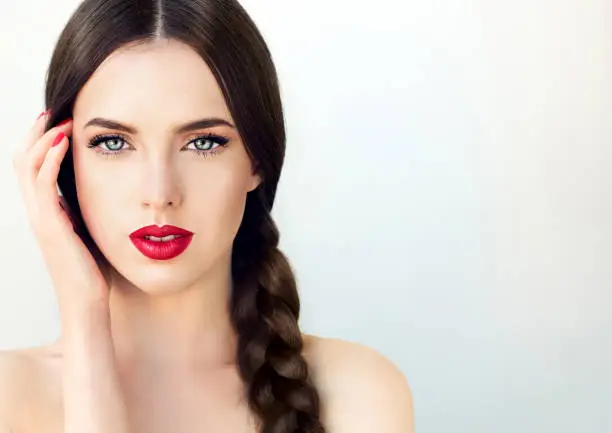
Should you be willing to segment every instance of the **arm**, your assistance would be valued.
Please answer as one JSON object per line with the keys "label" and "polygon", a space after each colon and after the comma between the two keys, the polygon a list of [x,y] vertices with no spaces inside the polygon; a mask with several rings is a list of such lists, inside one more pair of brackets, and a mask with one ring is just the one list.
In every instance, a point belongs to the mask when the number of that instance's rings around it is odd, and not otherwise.
{"label": "arm", "polygon": [[72,132],[72,118],[47,129],[50,113],[44,112],[38,118],[28,133],[24,142],[14,157],[14,165],[24,197],[30,223],[43,254],[59,302],[62,331],[63,358],[62,389],[65,433],[128,433],[128,417],[120,386],[118,372],[115,365],[113,344],[111,336],[110,317],[106,268],[100,265],[75,229],[67,203],[59,195],[57,183],[61,162],[67,153],[70,143],[67,138]]}
{"label": "arm", "polygon": [[63,389],[65,433],[128,433],[128,419],[114,358],[114,352],[110,330],[110,320],[108,306],[94,303],[80,313],[80,318],[75,314],[71,315],[71,319],[64,321],[62,328],[64,362],[63,367]]}
{"label": "arm", "polygon": [[[71,314],[61,316],[62,326],[63,358],[62,386],[64,433],[128,433],[126,412],[115,367],[113,348],[109,333],[108,307],[101,303],[97,306],[92,302],[88,309],[78,308],[83,313],[76,313],[76,307]],[[40,423],[24,422],[25,418],[35,415],[30,409],[32,402],[35,408],[42,400],[33,397],[40,395],[35,391],[46,387],[40,380],[41,370],[39,364],[19,351],[0,351],[0,433],[21,433],[40,428]]]}

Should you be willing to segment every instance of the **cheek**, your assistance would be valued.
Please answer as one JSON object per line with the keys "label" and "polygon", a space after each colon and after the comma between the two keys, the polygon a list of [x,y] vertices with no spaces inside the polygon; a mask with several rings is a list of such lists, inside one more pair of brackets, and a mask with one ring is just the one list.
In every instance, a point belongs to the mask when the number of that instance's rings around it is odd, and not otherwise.
{"label": "cheek", "polygon": [[115,227],[122,213],[115,212],[119,207],[120,194],[116,194],[122,189],[113,181],[109,183],[109,176],[94,164],[88,164],[81,160],[74,158],[75,180],[77,195],[80,208],[83,219],[88,230],[96,242],[101,241],[111,234],[107,232]]}
{"label": "cheek", "polygon": [[[207,239],[206,243],[214,248],[231,245],[242,221],[247,193],[252,183],[250,162],[245,158],[228,158],[224,160],[203,162],[195,159],[182,160],[180,170],[176,170],[171,181],[173,186],[167,193],[181,195],[182,205],[168,215],[172,222],[200,233],[199,239]],[[75,177],[78,197],[84,221],[94,240],[105,250],[117,241],[117,235],[128,233],[146,223],[151,223],[153,216],[141,207],[141,202],[150,191],[142,179],[147,177],[144,172],[117,161],[103,162],[92,160],[90,155],[82,153],[74,157]]]}
{"label": "cheek", "polygon": [[240,171],[232,170],[216,171],[214,176],[207,176],[207,181],[199,186],[189,185],[188,198],[197,209],[192,217],[201,218],[212,232],[225,239],[229,237],[233,238],[236,234],[243,216],[248,185],[247,180]]}

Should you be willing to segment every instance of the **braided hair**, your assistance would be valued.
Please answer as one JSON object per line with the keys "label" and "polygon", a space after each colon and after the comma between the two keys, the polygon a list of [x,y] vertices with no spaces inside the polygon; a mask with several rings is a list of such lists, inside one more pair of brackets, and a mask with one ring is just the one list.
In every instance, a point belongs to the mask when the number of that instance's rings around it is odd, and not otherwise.
{"label": "braided hair", "polygon": [[[271,212],[284,159],[286,139],[283,113],[276,71],[268,48],[256,26],[237,0],[83,0],[61,33],[50,63],[45,91],[45,102],[52,114],[51,125],[71,116],[78,93],[102,62],[116,50],[124,46],[162,39],[174,39],[185,43],[201,55],[217,80],[250,158],[262,181],[258,187],[247,194],[244,215],[233,244],[232,255],[232,280],[231,319],[238,337],[237,361],[249,407],[258,418],[260,433],[325,433],[321,422],[319,394],[312,380],[303,351],[304,342],[298,324],[300,305],[295,279],[287,259],[278,247],[279,232],[271,216]],[[60,169],[58,183],[65,200],[73,211],[78,224],[83,224],[79,210],[70,147]]]}

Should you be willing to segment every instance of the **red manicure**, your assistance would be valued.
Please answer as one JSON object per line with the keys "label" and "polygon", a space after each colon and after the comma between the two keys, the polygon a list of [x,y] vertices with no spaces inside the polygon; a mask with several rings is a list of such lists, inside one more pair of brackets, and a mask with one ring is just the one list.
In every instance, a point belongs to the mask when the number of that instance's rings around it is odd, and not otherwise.
{"label": "red manicure", "polygon": [[53,142],[52,146],[55,146],[59,144],[63,139],[66,135],[62,132],[60,132],[55,138],[54,142]]}
{"label": "red manicure", "polygon": [[67,118],[69,119],[66,119],[59,123],[57,126],[61,126],[65,124],[66,124],[72,120],[72,118]]}

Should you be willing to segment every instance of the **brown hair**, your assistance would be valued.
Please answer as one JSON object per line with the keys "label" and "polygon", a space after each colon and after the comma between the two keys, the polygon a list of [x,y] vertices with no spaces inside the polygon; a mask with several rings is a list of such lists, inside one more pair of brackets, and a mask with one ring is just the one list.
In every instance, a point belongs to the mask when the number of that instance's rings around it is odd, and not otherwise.
{"label": "brown hair", "polygon": [[[324,433],[320,417],[319,395],[311,379],[308,366],[302,353],[303,341],[298,324],[300,305],[295,279],[287,259],[278,248],[279,232],[270,214],[284,159],[286,137],[283,112],[276,72],[267,46],[252,20],[236,0],[84,0],[72,15],[57,42],[48,71],[45,94],[46,107],[52,111],[47,128],[71,116],[78,93],[105,58],[121,47],[161,39],[173,39],[183,42],[200,54],[212,71],[222,91],[248,153],[263,181],[258,188],[248,194],[243,219],[234,241],[232,261],[233,290],[230,314],[238,336],[237,361],[251,411],[258,417],[261,433]],[[79,225],[83,225],[78,205],[70,148],[60,168],[58,184]]]}

